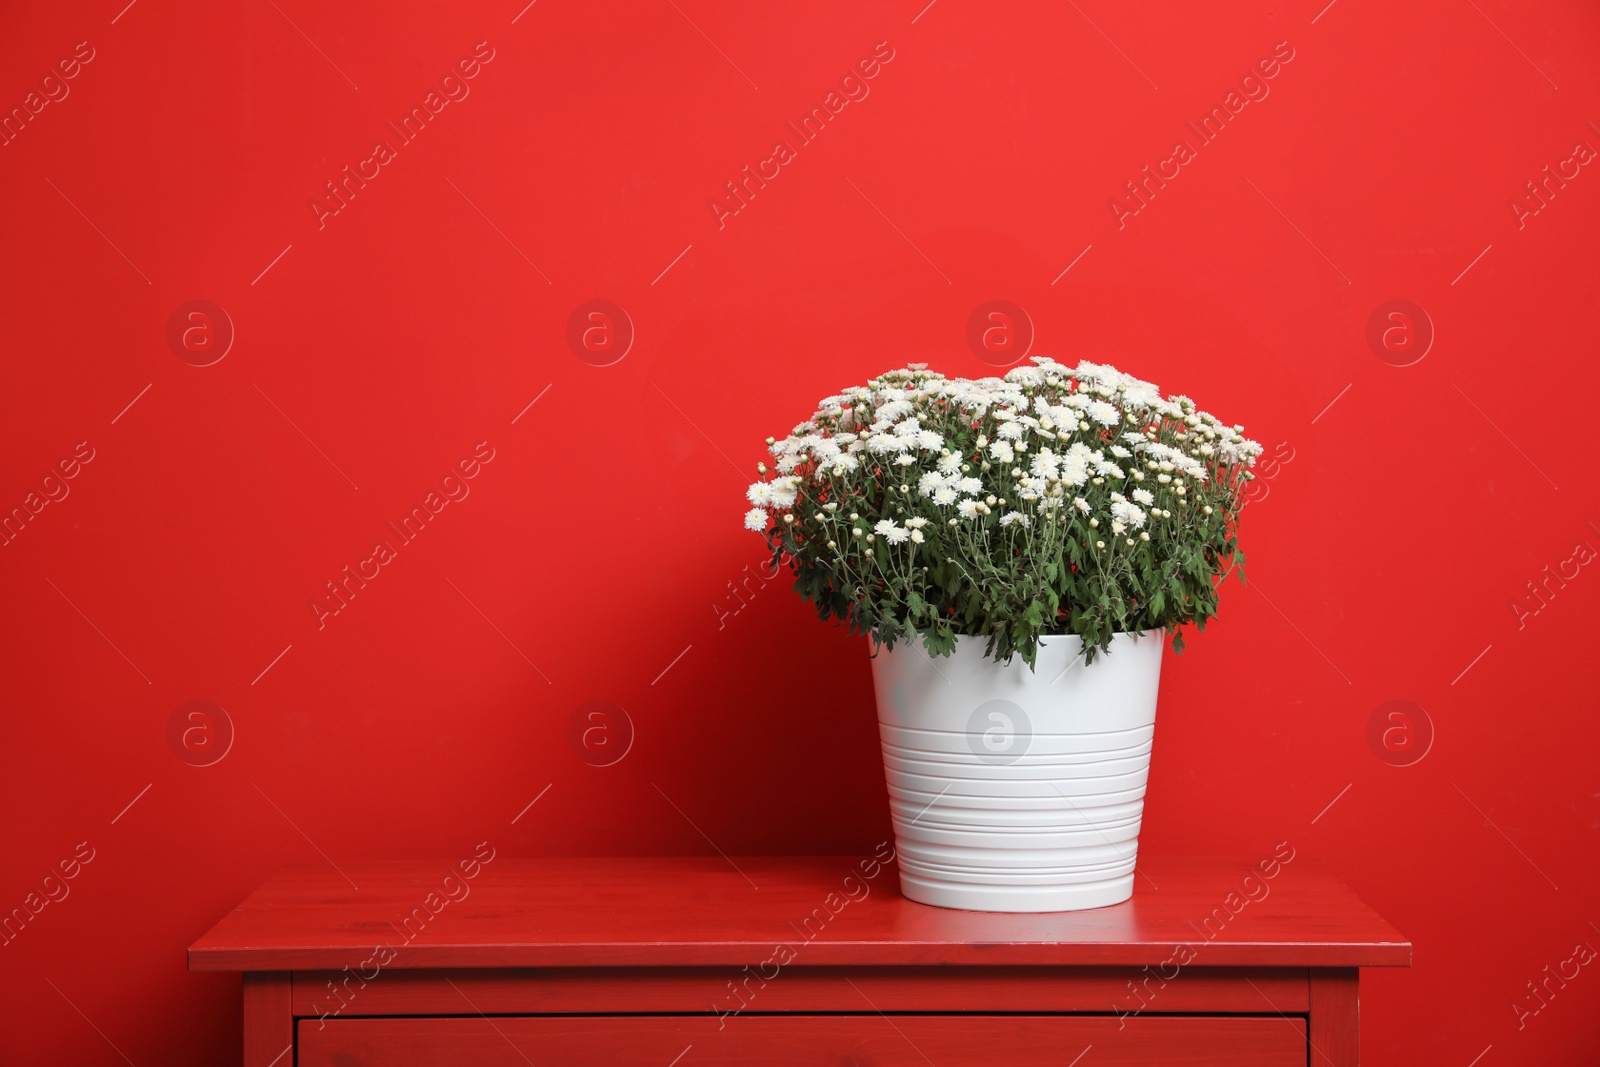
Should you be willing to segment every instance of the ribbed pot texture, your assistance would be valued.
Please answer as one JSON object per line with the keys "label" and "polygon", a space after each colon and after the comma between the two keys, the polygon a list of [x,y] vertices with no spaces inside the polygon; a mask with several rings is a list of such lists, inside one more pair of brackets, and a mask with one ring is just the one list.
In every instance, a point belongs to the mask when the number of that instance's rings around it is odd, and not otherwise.
{"label": "ribbed pot texture", "polygon": [[1077,636],[1044,637],[1032,672],[1019,656],[1004,664],[985,657],[986,637],[958,637],[952,656],[931,659],[917,639],[876,651],[873,673],[903,894],[912,900],[936,906],[983,911],[1038,912],[1092,909],[1130,898],[1156,712],[1163,633],[1145,634],[1119,634],[1091,666],[1082,664]]}

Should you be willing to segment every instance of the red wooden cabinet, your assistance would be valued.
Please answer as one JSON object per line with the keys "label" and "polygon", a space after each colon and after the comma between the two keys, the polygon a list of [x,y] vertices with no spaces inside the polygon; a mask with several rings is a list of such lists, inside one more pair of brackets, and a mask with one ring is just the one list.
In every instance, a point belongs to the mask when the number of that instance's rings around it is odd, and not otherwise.
{"label": "red wooden cabinet", "polygon": [[1088,912],[1012,916],[936,909],[900,898],[892,862],[825,857],[597,859],[381,864],[286,871],[264,885],[190,949],[191,969],[244,971],[246,1067],[416,1067],[464,1063],[550,1067],[856,1064],[866,1067],[1068,1064],[1093,1050],[1086,1064],[1197,1067],[1351,1067],[1358,1059],[1358,967],[1409,965],[1410,945],[1341,884],[1301,862],[1263,867],[1179,861],[1145,868],[1132,901]]}

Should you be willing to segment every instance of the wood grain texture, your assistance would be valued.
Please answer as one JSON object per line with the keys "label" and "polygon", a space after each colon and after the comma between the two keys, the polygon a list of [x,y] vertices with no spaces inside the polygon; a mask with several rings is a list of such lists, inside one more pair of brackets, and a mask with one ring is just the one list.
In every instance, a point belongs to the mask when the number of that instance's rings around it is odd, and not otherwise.
{"label": "wood grain texture", "polygon": [[466,1062],[483,1067],[667,1067],[680,1063],[687,1067],[808,1067],[828,1063],[873,1067],[994,1067],[1061,1067],[1078,1061],[1098,1067],[1304,1067],[1306,1056],[1305,1024],[1300,1019],[1156,1017],[1129,1020],[1124,1028],[1116,1018],[1057,1016],[850,1016],[742,1017],[719,1029],[717,1019],[682,1017],[372,1019],[336,1021],[319,1030],[314,1023],[301,1023],[301,1067],[452,1067]]}
{"label": "wood grain texture", "polygon": [[449,900],[441,886],[452,867],[442,862],[345,864],[343,874],[327,866],[288,869],[266,883],[188,950],[192,970],[335,970],[361,967],[381,944],[395,953],[383,969],[620,966],[757,966],[771,959],[777,945],[790,945],[797,966],[1009,965],[1170,967],[1177,946],[1190,946],[1192,966],[1346,967],[1410,964],[1410,944],[1341,883],[1301,859],[1264,883],[1266,894],[1250,901],[1242,888],[1248,864],[1174,860],[1148,866],[1131,901],[1092,911],[1030,915],[954,911],[916,904],[900,897],[892,864],[868,881],[853,857],[653,857],[531,860],[496,859]]}
{"label": "wood grain texture", "polygon": [[1311,1063],[1317,1067],[1357,1067],[1359,1060],[1359,996],[1358,971],[1354,969],[1335,969],[1311,974],[1310,1038],[1312,1050]]}
{"label": "wood grain texture", "polygon": [[243,980],[244,1067],[293,1067],[295,1056],[290,1052],[294,1039],[294,1027],[291,998],[291,976],[286,973],[244,973]]}

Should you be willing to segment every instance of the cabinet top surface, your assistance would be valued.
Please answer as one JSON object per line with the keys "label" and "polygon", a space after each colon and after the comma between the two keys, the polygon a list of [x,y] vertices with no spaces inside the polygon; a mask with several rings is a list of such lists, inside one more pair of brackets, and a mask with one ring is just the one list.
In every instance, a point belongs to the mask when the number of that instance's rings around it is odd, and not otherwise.
{"label": "cabinet top surface", "polygon": [[794,965],[865,966],[987,965],[1339,967],[1409,965],[1411,944],[1342,884],[1303,859],[1265,865],[1177,859],[1141,863],[1133,897],[1122,904],[1087,911],[1040,914],[1002,914],[941,909],[908,901],[900,895],[897,867],[870,857],[675,857],[515,859],[491,855],[490,861],[378,862],[286,869],[267,881],[188,950],[191,970],[266,971],[355,967],[386,947],[393,957],[383,966],[409,968],[760,965],[785,945]]}

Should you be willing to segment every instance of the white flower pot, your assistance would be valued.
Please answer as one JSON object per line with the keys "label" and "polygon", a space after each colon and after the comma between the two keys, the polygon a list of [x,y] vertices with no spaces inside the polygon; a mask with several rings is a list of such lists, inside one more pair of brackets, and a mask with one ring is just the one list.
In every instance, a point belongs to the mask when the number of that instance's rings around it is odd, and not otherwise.
{"label": "white flower pot", "polygon": [[873,670],[902,889],[907,898],[930,905],[979,911],[1036,912],[1090,909],[1130,898],[1152,741],[1164,634],[1117,634],[1107,652],[1085,667],[1077,636],[1043,637],[1033,672],[1019,656],[1004,664],[985,657],[986,637],[958,637],[951,657],[930,658],[918,638],[875,653]]}

